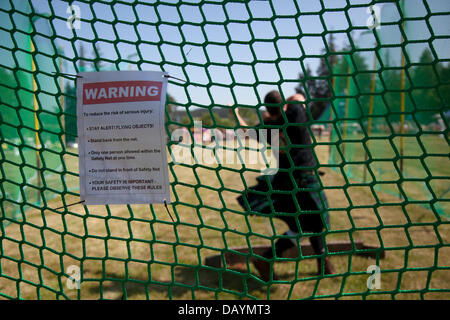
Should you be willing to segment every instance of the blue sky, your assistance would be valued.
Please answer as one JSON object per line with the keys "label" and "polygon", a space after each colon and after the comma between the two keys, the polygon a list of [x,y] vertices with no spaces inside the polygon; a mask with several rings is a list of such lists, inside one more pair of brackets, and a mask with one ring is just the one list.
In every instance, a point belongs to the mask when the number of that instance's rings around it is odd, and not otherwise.
{"label": "blue sky", "polygon": [[[231,103],[250,106],[257,104],[267,91],[276,88],[281,89],[285,95],[293,94],[299,72],[309,65],[313,71],[317,68],[329,30],[334,32],[338,50],[351,41],[357,43],[360,33],[367,30],[367,24],[370,14],[367,10],[371,0],[319,0],[235,1],[231,2],[211,1],[201,4],[197,1],[160,1],[155,6],[153,1],[142,1],[132,5],[133,1],[122,1],[114,4],[74,1],[73,4],[79,6],[82,20],[80,30],[68,29],[66,23],[68,2],[60,0],[30,0],[35,12],[52,13],[51,28],[56,36],[55,43],[64,50],[66,72],[75,73],[73,58],[79,55],[80,43],[84,46],[86,55],[90,58],[95,47],[100,50],[104,68],[116,70],[163,70],[178,78],[188,80],[186,84],[173,80],[169,85],[169,91],[178,102],[188,105],[199,106],[224,105]],[[441,59],[448,59],[450,26],[448,15],[437,15],[430,18],[431,32],[424,21],[412,21],[408,38],[417,41],[413,53],[429,45],[430,32],[443,37],[432,42]],[[397,5],[381,2],[377,4],[382,10],[381,20],[388,23],[398,21]],[[424,16],[427,12],[421,0],[406,0],[407,16]],[[450,0],[426,0],[432,13],[450,12]],[[398,43],[398,24],[391,26],[382,26],[382,30]],[[371,38],[364,42],[370,46]],[[131,64],[122,60],[132,60]]]}

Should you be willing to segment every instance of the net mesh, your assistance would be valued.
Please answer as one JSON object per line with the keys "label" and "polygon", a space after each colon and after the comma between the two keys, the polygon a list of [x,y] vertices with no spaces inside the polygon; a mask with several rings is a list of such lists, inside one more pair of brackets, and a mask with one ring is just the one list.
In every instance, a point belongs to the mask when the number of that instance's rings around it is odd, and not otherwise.
{"label": "net mesh", "polygon": [[[450,7],[445,1],[418,0],[402,1],[147,1],[11,1],[0,1],[1,209],[0,297],[6,298],[37,299],[307,299],[330,298],[379,299],[406,299],[450,298],[449,192],[450,188],[448,124],[450,82],[448,18]],[[160,205],[83,206],[79,202],[75,78],[77,71],[144,70],[167,71],[170,75],[166,111],[166,128],[172,202],[167,209]],[[327,194],[331,225],[322,233],[329,245],[324,255],[332,260],[337,273],[329,275],[317,274],[316,256],[300,249],[295,257],[278,257],[270,262],[281,280],[263,282],[251,260],[261,255],[260,248],[271,245],[284,234],[288,227],[272,216],[255,216],[243,210],[235,199],[261,175],[261,167],[249,160],[261,150],[251,143],[233,139],[231,131],[241,127],[229,111],[237,108],[252,127],[262,120],[262,98],[270,89],[278,89],[285,99],[301,87],[312,119],[307,125],[313,133],[312,143],[319,169],[325,172],[320,187]],[[294,240],[305,249],[309,233],[301,233]],[[371,265],[379,266],[379,274],[369,273]],[[217,139],[216,127],[228,139]],[[369,286],[378,277],[381,286]],[[217,256],[219,263],[207,263]],[[341,248],[332,251],[333,243]]]}

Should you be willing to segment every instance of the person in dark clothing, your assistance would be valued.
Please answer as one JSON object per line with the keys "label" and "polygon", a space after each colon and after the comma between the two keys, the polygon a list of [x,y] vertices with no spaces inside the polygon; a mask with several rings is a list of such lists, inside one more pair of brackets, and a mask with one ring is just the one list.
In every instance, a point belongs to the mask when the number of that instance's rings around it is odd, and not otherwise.
{"label": "person in dark clothing", "polygon": [[[271,260],[274,256],[279,257],[287,250],[295,246],[293,239],[300,231],[317,234],[322,232],[326,225],[329,225],[329,220],[327,200],[323,190],[320,190],[320,183],[315,170],[317,163],[311,145],[311,138],[308,126],[309,116],[303,104],[304,96],[298,93],[287,100],[298,102],[282,105],[283,99],[278,91],[270,91],[264,99],[267,111],[263,119],[263,126],[276,126],[280,128],[279,139],[279,150],[278,171],[274,176],[258,177],[258,185],[251,188],[238,198],[240,205],[247,210],[268,214],[272,213],[287,224],[290,230],[283,234],[288,237],[279,238],[276,242],[274,250],[270,249],[263,253],[263,257]],[[265,260],[255,259],[253,263],[264,281],[269,281],[271,273],[271,264]],[[313,235],[309,239],[316,255],[322,255],[326,252],[322,235]],[[318,258],[318,264],[319,274],[334,274],[334,269],[328,258]],[[241,126],[248,126],[237,111],[236,116]],[[274,191],[269,195],[264,193],[269,191],[268,182],[272,185]],[[272,271],[273,279],[277,279],[276,274]],[[270,204],[269,198],[272,202],[273,210]]]}

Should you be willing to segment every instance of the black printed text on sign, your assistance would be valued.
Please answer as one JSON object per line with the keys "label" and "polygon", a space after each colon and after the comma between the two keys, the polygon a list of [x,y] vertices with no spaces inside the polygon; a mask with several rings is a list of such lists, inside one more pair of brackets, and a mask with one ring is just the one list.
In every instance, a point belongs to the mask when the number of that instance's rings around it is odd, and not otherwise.
{"label": "black printed text on sign", "polygon": [[77,108],[79,147],[80,185],[80,197],[87,204],[125,204],[170,202],[169,185],[164,125],[164,114],[167,80],[162,72],[136,71],[93,72],[80,73],[77,85]]}

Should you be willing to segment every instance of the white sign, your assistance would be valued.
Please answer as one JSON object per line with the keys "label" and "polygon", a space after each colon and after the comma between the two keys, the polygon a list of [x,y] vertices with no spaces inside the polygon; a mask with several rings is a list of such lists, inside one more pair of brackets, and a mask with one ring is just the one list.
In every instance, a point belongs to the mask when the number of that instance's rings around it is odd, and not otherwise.
{"label": "white sign", "polygon": [[166,73],[145,71],[108,71],[106,72],[90,72],[80,73],[77,82],[77,111],[79,146],[80,198],[87,204],[117,204],[170,203],[170,197],[164,121],[167,80]]}

